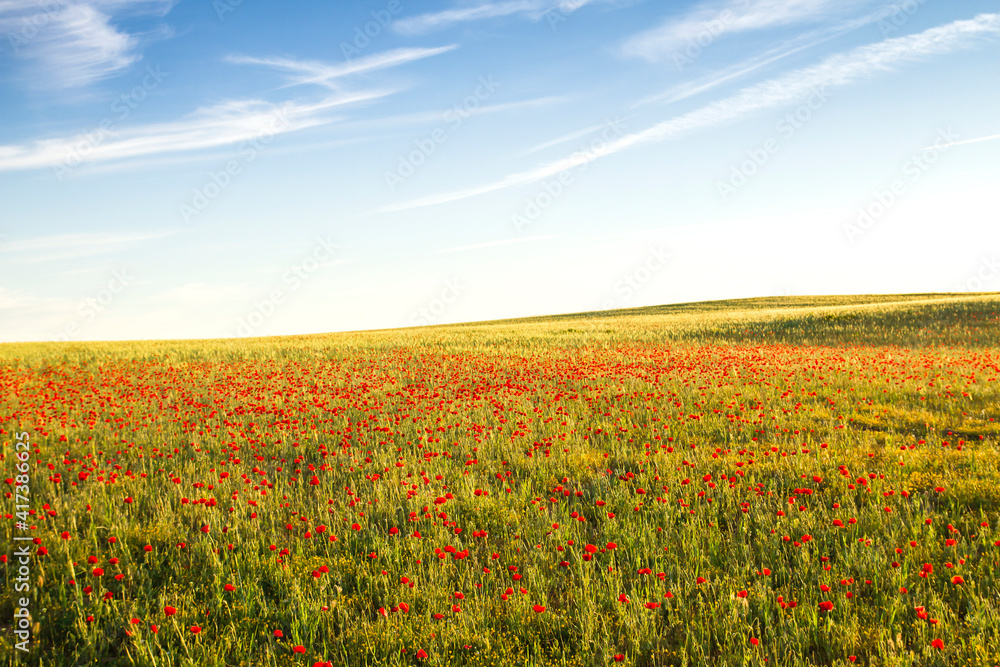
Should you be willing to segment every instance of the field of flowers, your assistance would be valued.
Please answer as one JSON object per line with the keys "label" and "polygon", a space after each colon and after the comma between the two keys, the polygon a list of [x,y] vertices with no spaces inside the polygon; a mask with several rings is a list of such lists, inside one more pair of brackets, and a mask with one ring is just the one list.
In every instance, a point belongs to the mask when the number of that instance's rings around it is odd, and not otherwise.
{"label": "field of flowers", "polygon": [[[869,665],[1000,665],[1000,295],[761,299],[410,330],[234,341],[0,345],[0,476],[5,482],[0,640],[7,663],[62,665]],[[32,653],[18,656],[14,631],[17,522],[31,530]],[[28,509],[17,510],[17,439],[30,442]]]}

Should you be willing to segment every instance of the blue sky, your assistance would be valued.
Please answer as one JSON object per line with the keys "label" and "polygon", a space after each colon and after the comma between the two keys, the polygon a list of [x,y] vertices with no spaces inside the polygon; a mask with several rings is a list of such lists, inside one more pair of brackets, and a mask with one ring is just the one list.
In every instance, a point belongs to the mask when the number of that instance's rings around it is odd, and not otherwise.
{"label": "blue sky", "polygon": [[995,1],[731,0],[668,3],[649,0],[480,0],[268,3],[233,0],[0,0],[0,341],[234,337],[398,327],[726,298],[774,295],[1000,290],[1000,200],[1000,8]]}

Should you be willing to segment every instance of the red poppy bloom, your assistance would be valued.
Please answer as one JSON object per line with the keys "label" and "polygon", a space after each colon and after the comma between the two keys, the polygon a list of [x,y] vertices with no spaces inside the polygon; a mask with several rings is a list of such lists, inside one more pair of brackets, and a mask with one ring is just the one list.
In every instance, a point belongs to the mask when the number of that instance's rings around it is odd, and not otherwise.
{"label": "red poppy bloom", "polygon": [[225,584],[224,586],[224,590],[228,592],[232,592],[235,591],[235,587],[231,584]]}
{"label": "red poppy bloom", "polygon": [[293,652],[302,654],[306,653],[306,651],[305,647],[301,645],[297,645],[292,648]]}
{"label": "red poppy bloom", "polygon": [[283,636],[283,632],[279,629],[278,629],[273,632],[273,636],[276,638],[282,638]]}
{"label": "red poppy bloom", "polygon": [[417,651],[416,656],[419,659],[425,659],[429,656],[428,655],[425,650],[421,649]]}
{"label": "red poppy bloom", "polygon": [[193,634],[198,634],[201,632],[202,628],[199,626],[191,626],[189,631]]}
{"label": "red poppy bloom", "polygon": [[623,662],[625,657],[624,654],[615,654],[613,659],[617,662]]}
{"label": "red poppy bloom", "polygon": [[535,613],[543,613],[546,609],[544,606],[540,605],[534,605],[532,608]]}
{"label": "red poppy bloom", "polygon": [[944,644],[942,639],[936,639],[931,642],[931,646],[938,649],[939,650],[943,650],[944,648]]}
{"label": "red poppy bloom", "polygon": [[830,601],[819,602],[819,609],[823,611],[829,612],[833,610],[834,604]]}
{"label": "red poppy bloom", "polygon": [[951,581],[954,585],[958,585],[966,583],[962,576],[957,575],[952,577]]}
{"label": "red poppy bloom", "polygon": [[174,615],[177,611],[176,608],[168,605],[164,607],[164,612],[167,617]]}

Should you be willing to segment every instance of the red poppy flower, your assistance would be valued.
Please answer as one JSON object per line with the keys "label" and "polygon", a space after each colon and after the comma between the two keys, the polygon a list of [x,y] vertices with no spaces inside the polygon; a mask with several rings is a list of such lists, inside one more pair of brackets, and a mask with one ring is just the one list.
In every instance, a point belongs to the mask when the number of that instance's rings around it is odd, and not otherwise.
{"label": "red poppy flower", "polygon": [[301,645],[297,645],[292,648],[293,652],[297,653],[302,654],[306,653],[306,649],[305,647]]}
{"label": "red poppy flower", "polygon": [[167,617],[174,615],[177,611],[176,608],[168,605],[164,607],[164,612]]}
{"label": "red poppy flower", "polygon": [[944,644],[942,639],[936,639],[931,642],[931,646],[938,649],[939,650],[943,650],[944,648]]}
{"label": "red poppy flower", "polygon": [[416,656],[419,659],[425,659],[429,656],[428,655],[425,650],[421,649],[417,651]]}
{"label": "red poppy flower", "polygon": [[203,629],[199,626],[191,626],[189,631],[193,634],[199,634],[202,630]]}
{"label": "red poppy flower", "polygon": [[545,612],[546,608],[544,606],[540,605],[534,605],[532,608],[535,613],[540,613],[538,614]]}
{"label": "red poppy flower", "polygon": [[819,609],[823,611],[829,612],[833,610],[834,604],[830,601],[819,602]]}
{"label": "red poppy flower", "polygon": [[952,577],[951,581],[954,585],[958,585],[966,583],[962,576],[957,575]]}
{"label": "red poppy flower", "polygon": [[282,638],[283,636],[283,632],[279,629],[278,629],[273,632],[273,636],[276,638]]}
{"label": "red poppy flower", "polygon": [[623,662],[625,657],[624,654],[615,654],[613,659],[617,662]]}

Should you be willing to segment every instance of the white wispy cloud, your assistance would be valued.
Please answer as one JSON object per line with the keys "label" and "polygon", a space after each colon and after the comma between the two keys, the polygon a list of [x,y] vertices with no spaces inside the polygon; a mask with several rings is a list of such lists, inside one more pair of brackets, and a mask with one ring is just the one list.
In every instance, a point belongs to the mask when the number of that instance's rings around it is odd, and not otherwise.
{"label": "white wispy cloud", "polygon": [[274,103],[256,99],[234,100],[199,109],[180,120],[118,129],[112,117],[75,136],[42,139],[15,145],[0,145],[0,171],[6,171],[54,167],[61,176],[64,170],[83,163],[94,164],[130,159],[156,157],[232,145],[266,135],[276,135],[331,123],[342,119],[329,113],[333,108],[374,100],[392,94],[393,90],[340,91],[339,79],[355,74],[397,66],[452,50],[455,45],[433,48],[403,48],[375,54],[343,64],[331,64],[315,61],[301,61],[285,58],[264,58],[236,55],[226,57],[230,63],[263,65],[291,74],[292,85],[313,83],[335,91],[319,101]]}
{"label": "white wispy cloud", "polygon": [[877,73],[890,71],[899,64],[938,54],[948,53],[971,45],[975,40],[1000,33],[1000,14],[983,14],[973,19],[957,21],[912,35],[890,39],[829,57],[817,65],[796,70],[782,76],[743,89],[739,93],[662,122],[642,131],[625,135],[587,153],[576,153],[551,163],[530,170],[514,173],[492,183],[451,192],[443,193],[382,208],[382,212],[400,211],[459,200],[506,188],[528,184],[639,145],[673,139],[695,131],[737,119],[757,111],[803,100],[823,89],[847,85]]}
{"label": "white wispy cloud", "polygon": [[978,143],[996,140],[1000,139],[1000,133],[963,140],[957,141],[945,144],[941,144],[933,146],[928,146],[921,149],[920,150],[935,148],[939,149],[954,146]]}
{"label": "white wispy cloud", "polygon": [[607,126],[606,122],[600,124],[594,125],[563,135],[551,140],[546,141],[531,147],[523,152],[524,156],[530,154],[558,145],[589,135]]}
{"label": "white wispy cloud", "polygon": [[502,2],[487,2],[470,7],[464,7],[424,14],[398,21],[392,25],[396,31],[406,34],[420,34],[456,24],[514,15],[524,15],[534,20],[542,18],[547,12],[554,11],[569,14],[595,0],[509,0]]}
{"label": "white wispy cloud", "polygon": [[327,113],[332,108],[384,97],[390,91],[366,91],[331,96],[314,103],[287,103],[280,105],[259,100],[244,100],[232,101],[201,109],[181,120],[133,127],[121,130],[95,130],[84,135],[41,140],[19,145],[0,145],[0,171],[53,167],[74,167],[80,160],[91,163],[184,151],[189,151],[234,144],[266,135],[276,135],[334,122],[337,118]]}
{"label": "white wispy cloud", "polygon": [[5,33],[13,54],[27,63],[27,78],[32,86],[61,89],[79,88],[122,71],[140,57],[136,51],[139,41],[136,37],[119,29],[115,24],[115,17],[124,14],[148,14],[159,17],[165,15],[174,4],[174,0],[67,0],[46,3],[35,0],[9,0],[0,4],[0,32]]}
{"label": "white wispy cloud", "polygon": [[626,40],[620,49],[624,55],[656,62],[677,56],[692,44],[698,44],[697,39],[707,35],[713,40],[722,35],[801,23],[825,20],[861,5],[870,4],[872,0],[730,0],[724,3],[704,3],[683,15],[667,19],[660,26],[642,32]]}
{"label": "white wispy cloud", "polygon": [[883,9],[870,14],[816,30],[806,32],[743,61],[693,80],[676,85],[662,92],[645,98],[633,105],[635,107],[654,102],[668,104],[691,97],[744,77],[751,73],[785,58],[862,27],[882,18],[892,9]]}
{"label": "white wispy cloud", "polygon": [[173,231],[124,234],[118,233],[80,233],[49,235],[4,242],[0,247],[0,255],[11,255],[4,258],[3,262],[26,264],[65,260],[89,256],[114,253],[143,242],[165,238],[177,233]]}
{"label": "white wispy cloud", "polygon": [[428,48],[400,48],[370,55],[342,63],[331,64],[317,61],[302,61],[285,58],[260,58],[238,55],[232,55],[225,57],[228,62],[236,64],[247,64],[267,66],[287,73],[291,80],[289,85],[313,84],[338,89],[337,80],[349,75],[397,66],[457,49],[457,45],[447,45],[442,47]]}

